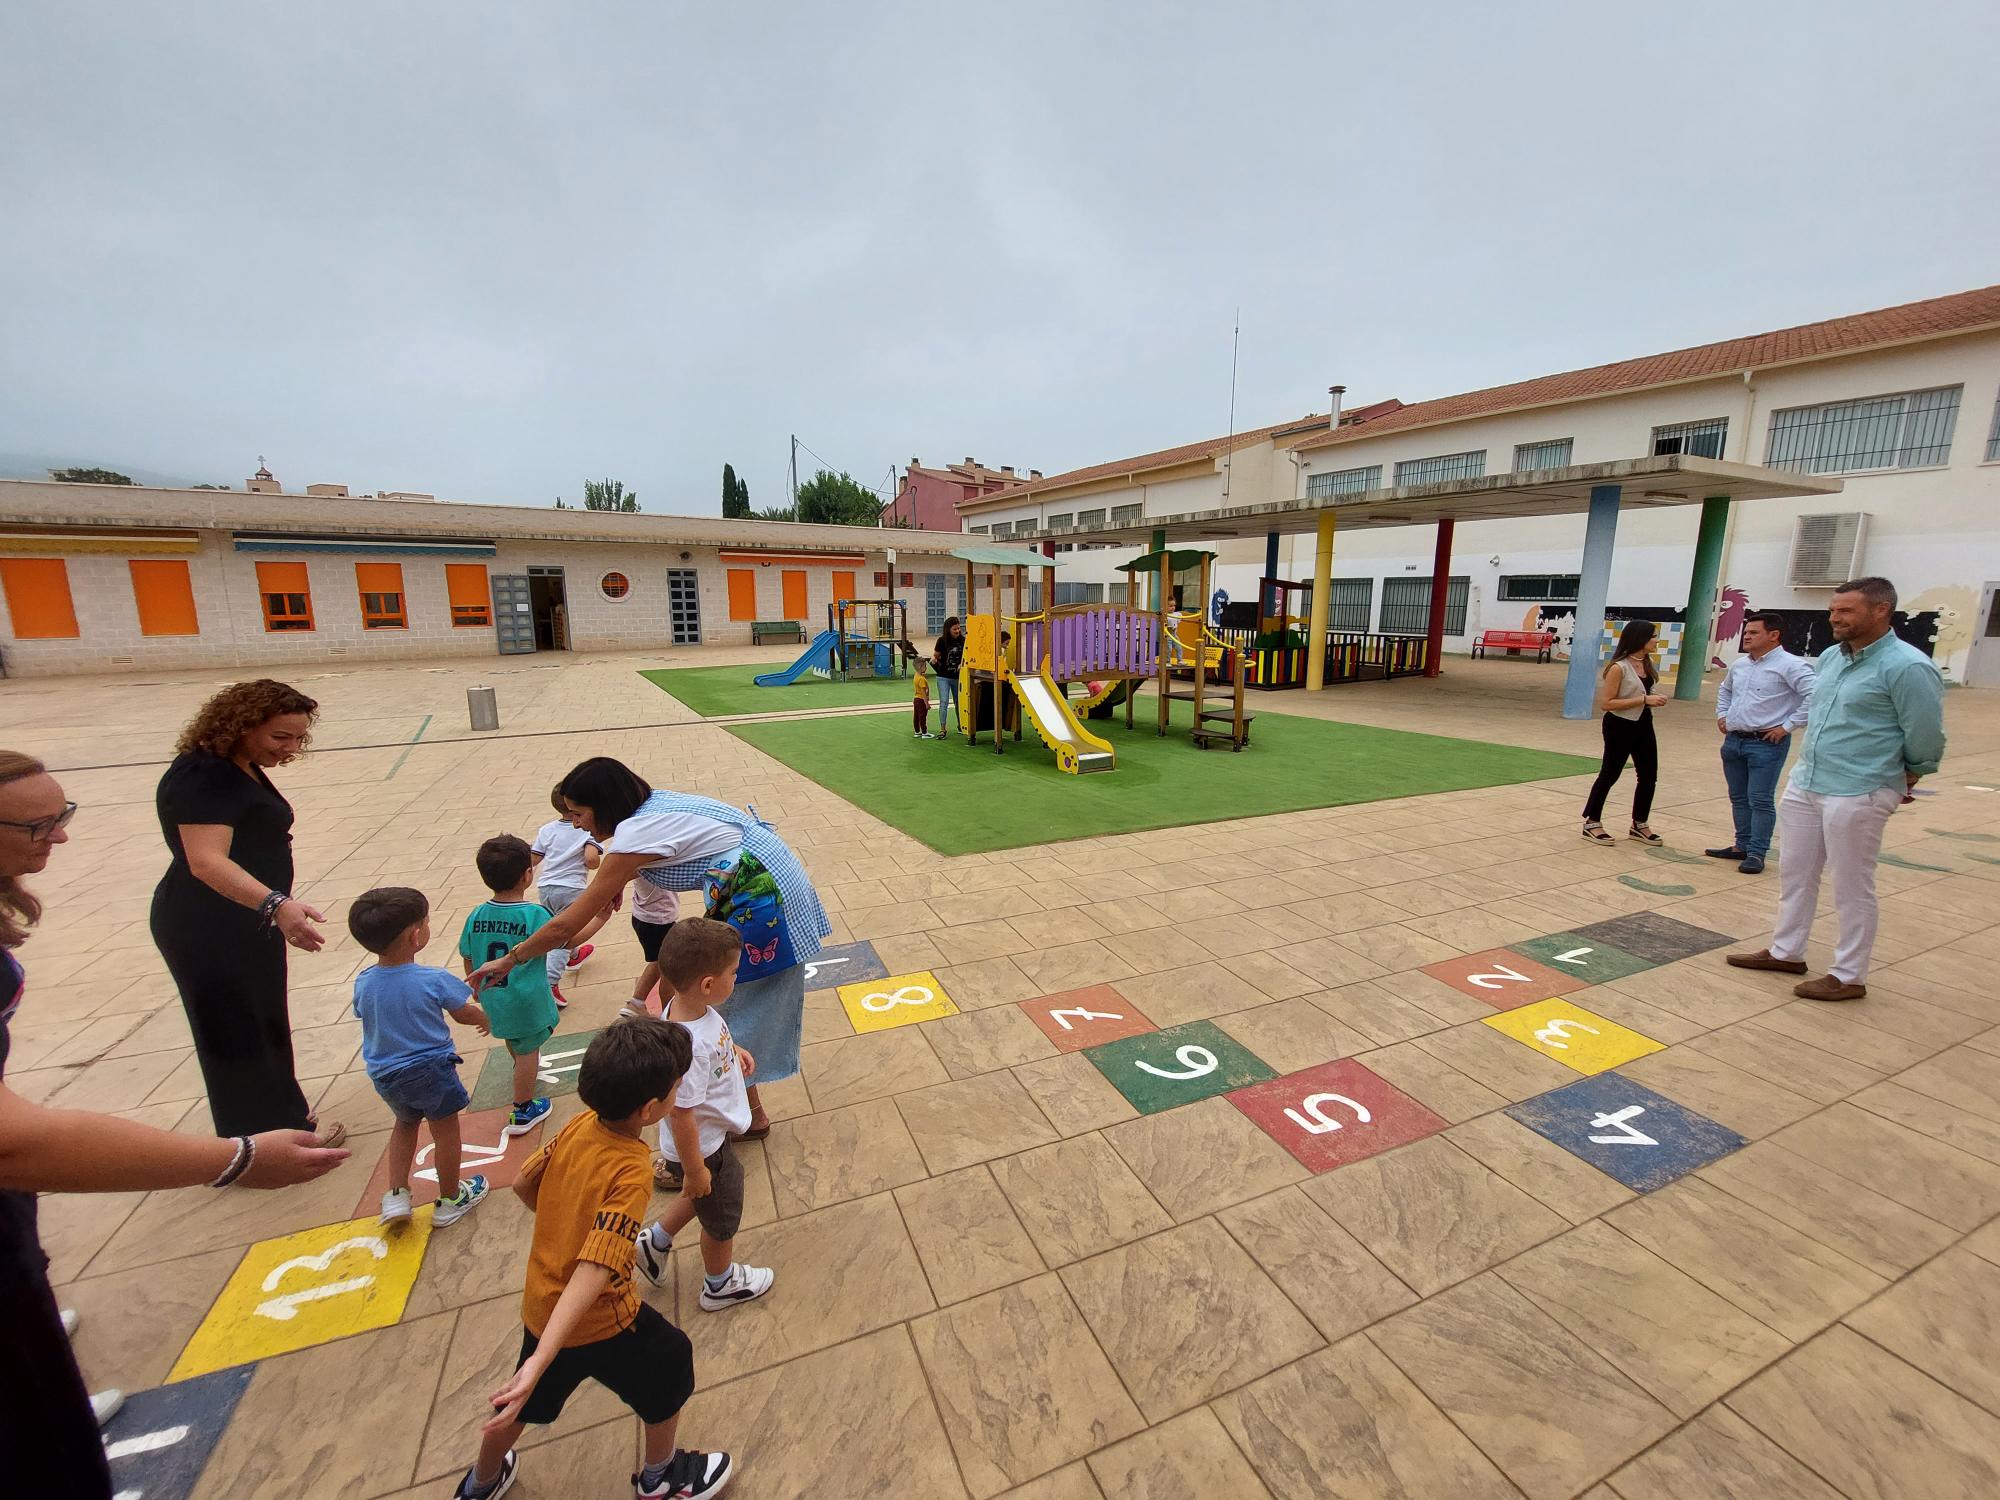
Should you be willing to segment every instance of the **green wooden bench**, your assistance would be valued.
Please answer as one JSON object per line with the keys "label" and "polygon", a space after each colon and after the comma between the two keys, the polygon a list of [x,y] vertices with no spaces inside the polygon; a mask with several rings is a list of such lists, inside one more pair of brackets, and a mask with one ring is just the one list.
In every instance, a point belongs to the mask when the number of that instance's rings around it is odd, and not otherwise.
{"label": "green wooden bench", "polygon": [[786,642],[803,643],[805,638],[803,626],[797,621],[752,621],[752,645],[760,645],[769,642]]}

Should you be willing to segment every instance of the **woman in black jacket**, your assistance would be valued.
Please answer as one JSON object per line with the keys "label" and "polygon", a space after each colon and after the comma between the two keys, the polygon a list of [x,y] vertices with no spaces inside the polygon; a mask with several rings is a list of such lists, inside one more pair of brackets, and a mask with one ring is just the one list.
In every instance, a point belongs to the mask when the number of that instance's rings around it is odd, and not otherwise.
{"label": "woman in black jacket", "polygon": [[961,731],[963,727],[963,707],[959,694],[959,681],[965,642],[963,625],[959,617],[948,617],[932,653],[933,676],[937,689],[939,716],[937,738],[941,741],[947,740],[946,721],[954,706],[958,708]]}

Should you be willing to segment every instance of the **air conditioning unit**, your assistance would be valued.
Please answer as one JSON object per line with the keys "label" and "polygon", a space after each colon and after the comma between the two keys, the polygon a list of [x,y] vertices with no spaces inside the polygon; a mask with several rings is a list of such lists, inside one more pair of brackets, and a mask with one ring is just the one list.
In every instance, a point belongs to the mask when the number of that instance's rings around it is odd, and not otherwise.
{"label": "air conditioning unit", "polygon": [[1788,570],[1788,585],[1795,589],[1827,589],[1861,575],[1868,518],[1867,513],[1803,514],[1796,518]]}

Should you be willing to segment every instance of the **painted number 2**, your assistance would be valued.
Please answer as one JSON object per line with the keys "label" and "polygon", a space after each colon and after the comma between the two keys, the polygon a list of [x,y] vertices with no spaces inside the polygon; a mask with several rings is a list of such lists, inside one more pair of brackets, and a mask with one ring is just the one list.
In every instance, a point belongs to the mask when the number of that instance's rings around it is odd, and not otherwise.
{"label": "painted number 2", "polygon": [[1630,1144],[1650,1146],[1658,1144],[1657,1140],[1643,1133],[1629,1123],[1646,1112],[1645,1107],[1633,1105],[1614,1112],[1597,1114],[1590,1122],[1590,1128],[1610,1130],[1616,1133],[1603,1135],[1590,1135],[1590,1142],[1601,1144]]}
{"label": "painted number 2", "polygon": [[1185,1045],[1177,1049],[1176,1057],[1185,1070],[1176,1070],[1159,1067],[1143,1060],[1136,1061],[1135,1066],[1158,1077],[1177,1080],[1188,1080],[1214,1072],[1219,1066],[1219,1060],[1210,1050],[1195,1045]]}
{"label": "painted number 2", "polygon": [[1305,1098],[1298,1108],[1287,1108],[1284,1112],[1291,1121],[1310,1134],[1318,1135],[1340,1130],[1343,1123],[1326,1115],[1321,1107],[1328,1103],[1337,1103],[1353,1110],[1357,1123],[1369,1124],[1373,1118],[1367,1108],[1349,1097],[1336,1093],[1316,1093]]}
{"label": "painted number 2", "polygon": [[1483,988],[1496,989],[1507,983],[1531,983],[1529,977],[1502,964],[1496,964],[1493,972],[1467,975],[1468,982]]}

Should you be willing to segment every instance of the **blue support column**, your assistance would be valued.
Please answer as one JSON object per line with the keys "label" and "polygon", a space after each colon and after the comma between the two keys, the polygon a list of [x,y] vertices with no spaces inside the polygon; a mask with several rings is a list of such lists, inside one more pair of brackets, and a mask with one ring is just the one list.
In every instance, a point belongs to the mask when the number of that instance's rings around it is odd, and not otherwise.
{"label": "blue support column", "polygon": [[1600,485],[1592,488],[1580,569],[1579,592],[1562,708],[1564,718],[1584,720],[1593,717],[1600,638],[1606,614],[1611,563],[1621,497],[1620,485]]}

